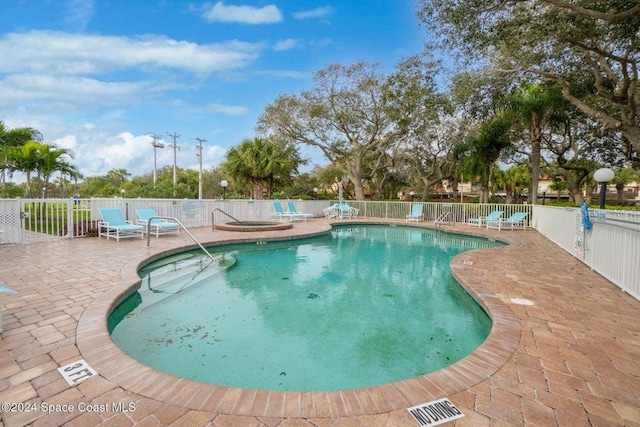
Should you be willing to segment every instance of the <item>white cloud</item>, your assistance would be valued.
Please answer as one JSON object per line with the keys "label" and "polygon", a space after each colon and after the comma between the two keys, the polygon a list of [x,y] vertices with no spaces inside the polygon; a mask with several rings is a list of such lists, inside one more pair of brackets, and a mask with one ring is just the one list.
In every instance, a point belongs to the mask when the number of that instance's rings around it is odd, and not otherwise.
{"label": "white cloud", "polygon": [[325,6],[310,10],[294,13],[293,16],[296,19],[313,19],[325,17],[333,12],[333,8],[329,6]]}
{"label": "white cloud", "polygon": [[132,100],[150,90],[149,85],[145,83],[111,82],[103,82],[94,79],[74,76],[55,76],[40,74],[17,74],[11,75],[0,81],[0,91],[3,95],[0,100],[0,107],[27,101],[38,101],[54,102],[60,105],[68,104],[74,105],[94,103],[105,104],[117,104],[124,101]]}
{"label": "white cloud", "polygon": [[236,41],[201,45],[193,42],[179,41],[163,36],[151,35],[136,37],[90,35],[59,32],[34,30],[28,32],[7,34],[0,39],[0,73],[12,73],[28,71],[37,73],[60,74],[96,74],[135,68],[146,70],[161,69],[173,69],[185,71],[200,75],[207,75],[212,72],[229,70],[245,67],[258,57],[264,46],[259,44]]}
{"label": "white cloud", "polygon": [[[152,173],[153,169],[153,149],[150,136],[146,134],[140,135],[135,135],[130,132],[124,132],[112,134],[106,129],[89,124],[74,129],[80,134],[68,133],[56,139],[52,142],[61,147],[71,149],[75,155],[73,163],[80,166],[80,171],[85,177],[105,175],[110,169],[125,169],[134,176],[139,176]],[[224,158],[226,149],[217,145],[205,143],[203,153],[203,168],[210,168],[219,165]],[[198,161],[193,147],[184,146],[178,140],[177,161],[178,168],[198,169]],[[168,165],[173,165],[173,151],[170,147],[171,137],[165,136],[165,149],[157,149],[157,165],[158,169]]]}
{"label": "white cloud", "polygon": [[227,115],[233,115],[237,116],[246,115],[249,111],[248,107],[240,106],[236,106],[224,105],[216,103],[212,103],[205,106],[196,109],[193,111],[208,113],[217,113]]}
{"label": "white cloud", "polygon": [[236,23],[251,24],[270,24],[277,23],[282,21],[282,14],[276,5],[268,5],[261,8],[257,8],[252,6],[242,5],[243,6],[226,5],[220,0],[216,4],[208,8],[202,15],[204,19],[210,22]]}
{"label": "white cloud", "polygon": [[273,50],[276,51],[283,51],[292,49],[298,46],[299,44],[298,40],[290,38],[284,40],[282,40],[276,43],[274,46]]}
{"label": "white cloud", "polygon": [[78,26],[83,29],[85,28],[94,16],[94,0],[67,0],[66,5],[66,12],[65,16],[68,22]]}
{"label": "white cloud", "polygon": [[292,79],[309,80],[313,78],[313,74],[309,72],[305,72],[290,70],[265,70],[254,73],[256,75],[260,75],[276,77],[281,78]]}

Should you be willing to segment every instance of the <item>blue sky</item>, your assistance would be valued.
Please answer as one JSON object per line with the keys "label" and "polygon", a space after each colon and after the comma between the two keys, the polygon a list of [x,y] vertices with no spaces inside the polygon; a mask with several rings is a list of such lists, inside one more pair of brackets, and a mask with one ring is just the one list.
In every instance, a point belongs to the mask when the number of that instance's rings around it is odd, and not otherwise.
{"label": "blue sky", "polygon": [[[74,163],[85,176],[105,175],[110,169],[125,169],[135,176],[153,172],[153,154],[150,133],[158,134],[166,144],[172,141],[167,133],[179,133],[177,159],[178,167],[198,169],[195,138],[204,138],[203,167],[207,169],[218,166],[229,148],[255,135],[254,127],[265,106],[281,94],[295,94],[312,87],[312,74],[332,63],[351,64],[359,60],[378,62],[390,70],[401,59],[421,51],[426,34],[415,17],[415,0],[324,1],[276,0],[231,0],[207,2],[107,0],[17,0],[3,3],[0,24],[0,118],[9,128],[34,127],[42,133],[46,141],[72,150],[75,155]],[[173,152],[170,148],[158,149],[158,167],[173,165]],[[327,163],[318,152],[305,150],[313,165]]]}

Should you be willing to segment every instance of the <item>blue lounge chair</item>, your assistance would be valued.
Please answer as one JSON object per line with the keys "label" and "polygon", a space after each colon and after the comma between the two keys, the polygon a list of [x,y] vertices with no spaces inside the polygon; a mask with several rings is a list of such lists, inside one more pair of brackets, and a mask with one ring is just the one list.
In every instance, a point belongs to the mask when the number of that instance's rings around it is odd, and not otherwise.
{"label": "blue lounge chair", "polygon": [[506,228],[513,230],[520,228],[526,229],[528,223],[526,219],[529,213],[525,212],[516,212],[506,219],[500,218],[497,220],[487,221],[486,224],[487,228],[496,228],[499,230]]}
{"label": "blue lounge chair", "polygon": [[153,218],[159,216],[154,209],[137,209],[136,212],[138,219],[136,224],[144,226],[145,232],[148,230],[151,235],[155,235],[157,239],[162,234],[174,234],[179,235],[180,227],[178,223],[170,221],[166,219]]}
{"label": "blue lounge chair", "polygon": [[98,222],[98,237],[106,236],[107,240],[111,237],[115,238],[118,242],[121,238],[132,237],[139,237],[142,239],[144,236],[144,226],[133,224],[125,219],[119,208],[100,208],[99,211],[101,218]]}
{"label": "blue lounge chair", "polygon": [[347,203],[343,202],[341,203],[335,203],[334,207],[336,211],[336,216],[340,218],[352,218],[358,215],[359,209],[351,207]]}
{"label": "blue lounge chair", "polygon": [[313,218],[314,215],[309,213],[304,213],[297,211],[296,207],[293,201],[288,200],[286,203],[287,204],[288,212],[296,217],[296,218],[303,219],[306,221],[309,219]]}
{"label": "blue lounge chair", "polygon": [[294,217],[294,215],[289,212],[286,212],[283,208],[280,201],[278,200],[273,200],[272,203],[274,209],[272,213],[271,212],[272,218],[274,218],[283,221],[287,220],[288,221],[293,221]]}
{"label": "blue lounge chair", "polygon": [[335,203],[328,207],[323,209],[323,212],[327,218],[353,218],[359,214],[359,209],[351,207],[347,203],[343,202],[341,203]]}
{"label": "blue lounge chair", "polygon": [[503,214],[503,211],[495,210],[488,215],[483,217],[473,218],[468,219],[468,226],[474,225],[480,228],[484,225],[489,221],[495,222],[499,220]]}
{"label": "blue lounge chair", "polygon": [[414,203],[412,205],[410,214],[406,215],[406,221],[421,221],[423,218],[423,205],[419,203]]}

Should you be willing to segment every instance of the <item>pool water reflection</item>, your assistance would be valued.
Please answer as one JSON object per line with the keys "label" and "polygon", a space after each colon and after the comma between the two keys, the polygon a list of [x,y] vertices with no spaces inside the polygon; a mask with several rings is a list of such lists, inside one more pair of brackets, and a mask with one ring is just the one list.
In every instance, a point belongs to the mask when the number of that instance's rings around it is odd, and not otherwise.
{"label": "pool water reflection", "polygon": [[451,276],[449,264],[452,257],[465,250],[501,245],[484,239],[408,227],[358,225],[335,228],[330,235],[297,241],[226,246],[211,251],[222,255],[219,262],[213,263],[194,253],[176,255],[174,264],[165,259],[144,268],[142,289],[115,311],[110,318],[113,340],[130,356],[153,368],[197,381],[233,387],[276,390],[319,391],[367,387],[410,378],[445,367],[466,356],[483,342],[492,326],[489,318]]}

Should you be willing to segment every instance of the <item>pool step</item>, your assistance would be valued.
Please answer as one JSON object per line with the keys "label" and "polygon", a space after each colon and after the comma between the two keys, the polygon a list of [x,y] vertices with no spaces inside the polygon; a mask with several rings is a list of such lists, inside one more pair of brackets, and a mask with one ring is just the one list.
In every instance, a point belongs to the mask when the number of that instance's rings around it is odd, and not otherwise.
{"label": "pool step", "polygon": [[177,289],[173,289],[176,284],[180,287],[187,282],[191,281],[201,272],[210,268],[209,265],[213,263],[208,257],[200,257],[178,261],[174,264],[165,266],[152,271],[143,277],[141,288],[160,291],[167,290],[172,292]]}
{"label": "pool step", "polygon": [[220,273],[227,270],[236,264],[236,259],[230,255],[226,255],[213,262],[205,257],[200,260],[191,260],[191,262],[179,262],[180,268],[177,270],[166,270],[154,277],[149,278],[147,277],[143,278],[139,291],[142,301],[129,315],[134,315],[155,305],[167,299],[200,285],[209,283],[211,278]]}
{"label": "pool step", "polygon": [[[175,270],[178,266],[187,265],[203,261],[204,257],[200,254],[190,253],[182,254],[173,255],[167,258],[155,261],[141,268],[138,272],[141,277],[145,276],[151,273],[156,275]],[[209,261],[211,259],[205,258]]]}

